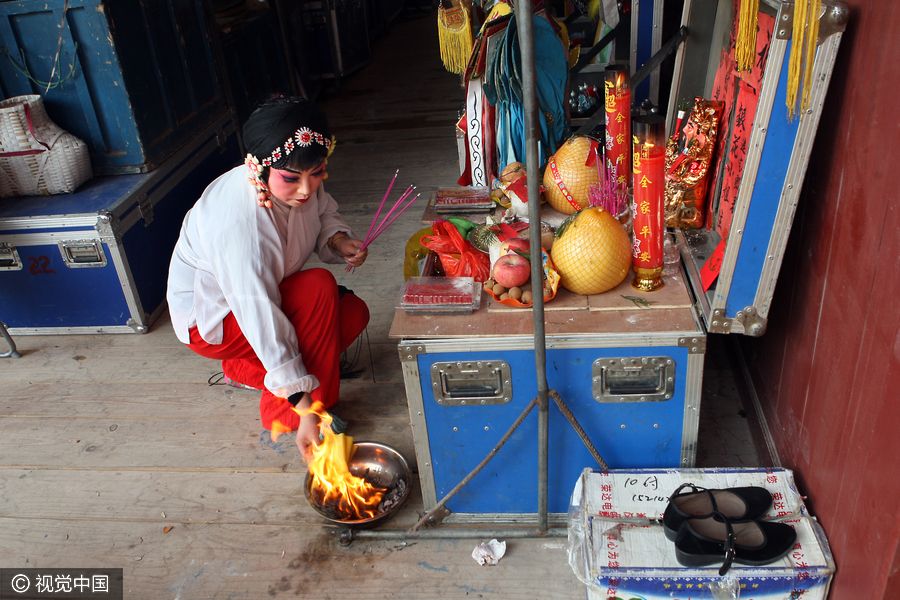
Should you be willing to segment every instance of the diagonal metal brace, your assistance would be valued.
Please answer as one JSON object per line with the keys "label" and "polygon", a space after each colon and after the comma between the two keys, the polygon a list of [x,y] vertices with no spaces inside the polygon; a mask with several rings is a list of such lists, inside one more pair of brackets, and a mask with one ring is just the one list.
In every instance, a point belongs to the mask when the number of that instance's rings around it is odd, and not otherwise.
{"label": "diagonal metal brace", "polygon": [[[678,32],[669,39],[664,46],[645,63],[631,78],[631,84],[632,88],[637,87],[645,79],[670,55],[674,52],[677,48],[688,36],[688,28],[682,25]],[[576,133],[581,135],[590,133],[605,120],[606,114],[604,110],[598,110],[585,124],[580,127]]]}
{"label": "diagonal metal brace", "polygon": [[591,47],[589,51],[579,58],[575,66],[571,67],[570,73],[577,73],[589,65],[592,60],[613,40],[622,28],[622,24],[626,21],[620,21],[619,24],[598,41],[598,43]]}
{"label": "diagonal metal brace", "polygon": [[528,405],[509,429],[503,437],[486,457],[461,481],[449,492],[409,530],[410,534],[416,532],[420,527],[433,518],[436,513],[460,490],[472,480],[489,462],[499,451],[508,440],[534,407],[538,405],[538,398],[534,398]]}
{"label": "diagonal metal brace", "polygon": [[561,412],[569,421],[573,428],[595,460],[602,469],[609,469],[608,465],[593,445],[585,432],[561,398],[555,390],[550,390],[549,395],[553,398]]}
{"label": "diagonal metal brace", "polygon": [[[436,516],[450,499],[473,479],[494,457],[522,423],[533,408],[538,405],[539,396],[531,401],[497,444],[485,458],[461,481],[438,502],[434,507],[424,514],[416,524],[408,532],[414,533],[427,523],[433,523]],[[556,391],[552,389],[547,393],[556,403],[562,413],[569,421],[573,428],[601,468],[608,469],[609,467],[595,448],[578,422]]]}

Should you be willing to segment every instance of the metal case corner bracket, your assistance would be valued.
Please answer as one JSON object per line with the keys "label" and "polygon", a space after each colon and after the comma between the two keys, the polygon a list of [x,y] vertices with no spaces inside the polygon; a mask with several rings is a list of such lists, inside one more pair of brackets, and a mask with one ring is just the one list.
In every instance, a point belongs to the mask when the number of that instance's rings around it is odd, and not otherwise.
{"label": "metal case corner bracket", "polygon": [[98,213],[97,217],[97,221],[95,225],[95,230],[99,233],[101,237],[111,237],[119,239],[119,221],[110,211],[103,211]]}
{"label": "metal case corner bracket", "polygon": [[743,324],[745,334],[754,337],[760,337],[766,332],[767,324],[767,319],[761,317],[754,306],[749,306],[735,314],[736,320]]}
{"label": "metal case corner bracket", "polygon": [[688,349],[689,354],[706,354],[706,336],[696,336],[680,337],[679,336],[677,345]]}
{"label": "metal case corner bracket", "polygon": [[144,334],[149,331],[149,327],[143,324],[139,324],[135,319],[131,318],[125,323],[135,331],[133,332],[140,334]]}
{"label": "metal case corner bracket", "polygon": [[732,319],[725,317],[725,309],[714,309],[709,323],[708,330],[709,333],[730,333],[732,328]]}
{"label": "metal case corner bracket", "polygon": [[781,40],[788,40],[792,37],[793,29],[794,2],[784,2],[779,9],[775,29],[775,38]]}
{"label": "metal case corner bracket", "polygon": [[824,6],[824,13],[820,20],[817,44],[821,45],[825,39],[834,34],[845,31],[849,20],[850,10],[848,6],[844,1],[836,0]]}
{"label": "metal case corner bracket", "polygon": [[[846,30],[850,11],[849,6],[841,0],[832,0],[823,2],[819,19],[819,27],[817,45],[821,45],[829,36]],[[775,34],[775,39],[786,40],[792,39],[793,25],[795,2],[784,2],[779,9]]]}
{"label": "metal case corner bracket", "polygon": [[425,349],[424,345],[418,344],[399,344],[398,350],[401,362],[416,361],[419,355],[425,353]]}

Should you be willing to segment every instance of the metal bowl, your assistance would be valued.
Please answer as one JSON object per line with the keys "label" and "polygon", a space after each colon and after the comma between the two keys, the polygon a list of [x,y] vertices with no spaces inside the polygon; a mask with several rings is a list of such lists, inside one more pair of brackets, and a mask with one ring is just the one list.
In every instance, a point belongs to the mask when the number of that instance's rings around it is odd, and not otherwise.
{"label": "metal bowl", "polygon": [[373,484],[391,489],[401,481],[405,484],[405,491],[391,508],[371,518],[356,520],[343,520],[334,518],[334,516],[317,504],[313,497],[312,490],[313,477],[307,472],[305,487],[306,498],[312,509],[329,522],[353,528],[370,528],[378,525],[392,517],[408,498],[411,486],[411,470],[406,460],[400,452],[391,446],[376,442],[357,442],[355,450],[348,463],[351,474],[364,479]]}

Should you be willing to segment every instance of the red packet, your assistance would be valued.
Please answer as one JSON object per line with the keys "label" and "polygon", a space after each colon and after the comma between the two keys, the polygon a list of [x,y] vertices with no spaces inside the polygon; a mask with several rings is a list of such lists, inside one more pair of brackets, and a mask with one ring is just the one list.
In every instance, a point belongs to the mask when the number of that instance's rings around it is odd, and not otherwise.
{"label": "red packet", "polygon": [[520,178],[507,185],[506,188],[507,195],[510,192],[514,192],[522,202],[528,202],[527,177],[520,177]]}
{"label": "red packet", "polygon": [[498,239],[502,242],[506,240],[517,236],[517,231],[513,227],[505,223],[501,223],[490,227],[490,230],[496,235]]}
{"label": "red packet", "polygon": [[708,290],[719,274],[725,250],[725,239],[722,239],[712,254],[700,269],[700,273],[702,286],[704,293]]}

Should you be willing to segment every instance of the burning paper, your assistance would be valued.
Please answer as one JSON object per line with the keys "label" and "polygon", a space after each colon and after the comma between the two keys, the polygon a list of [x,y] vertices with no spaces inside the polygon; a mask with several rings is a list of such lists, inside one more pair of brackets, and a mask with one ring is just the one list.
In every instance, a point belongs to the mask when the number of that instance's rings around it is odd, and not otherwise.
{"label": "burning paper", "polygon": [[473,551],[472,556],[480,565],[496,565],[504,555],[506,550],[506,542],[498,542],[495,538],[488,542],[479,544]]}
{"label": "burning paper", "polygon": [[[338,520],[359,520],[371,518],[378,514],[378,507],[386,490],[375,486],[349,472],[348,463],[354,451],[353,438],[342,434],[335,434],[331,427],[332,417],[324,408],[320,402],[315,402],[310,409],[295,409],[301,417],[311,413],[318,415],[321,420],[320,431],[322,438],[321,444],[312,447],[308,462],[308,468],[312,480],[311,491],[314,500],[319,507],[334,515]],[[275,423],[272,428],[274,440],[274,434],[279,423]]]}

